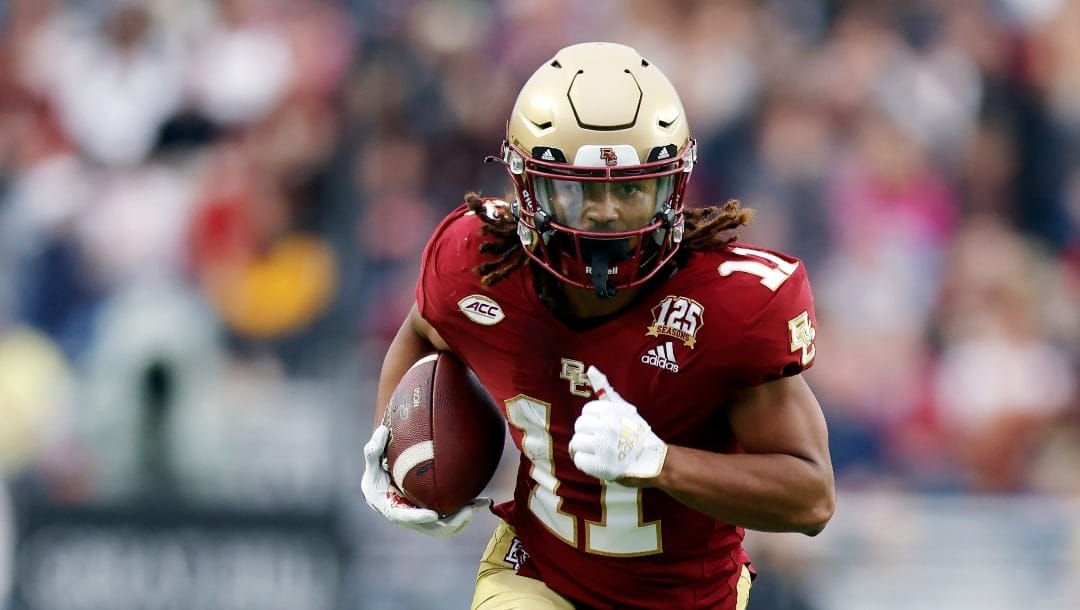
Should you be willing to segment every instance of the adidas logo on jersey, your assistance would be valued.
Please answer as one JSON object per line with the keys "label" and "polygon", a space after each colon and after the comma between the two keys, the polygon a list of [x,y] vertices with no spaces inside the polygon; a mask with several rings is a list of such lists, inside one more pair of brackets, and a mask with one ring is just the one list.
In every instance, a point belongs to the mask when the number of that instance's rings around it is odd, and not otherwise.
{"label": "adidas logo on jersey", "polygon": [[672,342],[668,341],[662,345],[657,345],[641,357],[641,362],[650,365],[655,366],[661,369],[675,373],[679,373],[679,365],[676,360]]}

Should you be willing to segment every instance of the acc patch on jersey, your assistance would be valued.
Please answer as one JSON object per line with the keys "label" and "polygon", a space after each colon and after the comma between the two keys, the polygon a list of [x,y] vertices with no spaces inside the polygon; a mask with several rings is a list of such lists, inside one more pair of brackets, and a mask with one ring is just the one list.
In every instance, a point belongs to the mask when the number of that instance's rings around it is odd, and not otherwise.
{"label": "acc patch on jersey", "polygon": [[492,299],[484,295],[471,295],[461,299],[458,303],[459,310],[463,313],[473,322],[481,325],[492,326],[502,321],[506,317],[500,305]]}

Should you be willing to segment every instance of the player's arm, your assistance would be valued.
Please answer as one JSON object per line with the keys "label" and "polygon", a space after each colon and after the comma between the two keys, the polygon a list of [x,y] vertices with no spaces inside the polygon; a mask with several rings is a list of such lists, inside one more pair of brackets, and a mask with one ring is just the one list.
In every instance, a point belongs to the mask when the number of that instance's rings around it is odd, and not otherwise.
{"label": "player's arm", "polygon": [[821,531],[834,513],[835,492],[825,420],[817,400],[800,374],[767,382],[743,391],[731,408],[729,418],[735,436],[746,454],[719,454],[670,444],[660,475],[653,480],[640,480],[633,483],[658,487],[690,507],[721,520],[755,530],[784,532],[792,531],[815,535]]}
{"label": "player's arm", "polygon": [[723,454],[667,444],[656,435],[634,405],[622,398],[596,366],[586,370],[597,398],[582,407],[569,448],[573,461],[580,470],[599,479],[633,486],[658,488],[692,508],[725,522],[764,531],[819,533],[831,517],[834,509],[834,487],[824,418],[815,397],[799,374],[765,382],[744,391],[731,406],[729,417],[732,429],[746,454]]}
{"label": "player's arm", "polygon": [[379,379],[375,417],[375,426],[381,423],[389,400],[397,384],[412,365],[423,356],[434,351],[449,351],[448,346],[433,327],[423,318],[414,304],[390,345],[383,361]]}
{"label": "player's arm", "polygon": [[361,488],[366,501],[372,508],[390,521],[430,536],[445,537],[454,535],[467,526],[475,509],[490,503],[490,499],[482,498],[475,500],[453,514],[441,517],[436,511],[413,506],[392,483],[390,474],[386,469],[384,457],[390,433],[389,428],[382,424],[382,418],[394,389],[409,367],[423,356],[435,350],[446,350],[447,346],[435,330],[423,319],[414,304],[387,351],[381,370],[376,409],[375,428],[371,438],[364,446],[365,467]]}

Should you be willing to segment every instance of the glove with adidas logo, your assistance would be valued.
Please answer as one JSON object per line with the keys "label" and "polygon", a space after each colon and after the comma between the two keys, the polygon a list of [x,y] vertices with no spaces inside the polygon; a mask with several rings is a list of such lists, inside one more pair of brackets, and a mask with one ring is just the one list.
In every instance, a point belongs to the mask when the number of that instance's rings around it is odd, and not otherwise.
{"label": "glove with adidas logo", "polygon": [[624,478],[652,478],[658,476],[662,469],[667,453],[667,445],[653,432],[648,424],[640,415],[636,407],[625,400],[611,387],[605,375],[591,365],[586,373],[597,398],[585,404],[581,414],[575,422],[575,432],[569,444],[570,454],[577,468],[585,473],[605,481],[617,481]]}

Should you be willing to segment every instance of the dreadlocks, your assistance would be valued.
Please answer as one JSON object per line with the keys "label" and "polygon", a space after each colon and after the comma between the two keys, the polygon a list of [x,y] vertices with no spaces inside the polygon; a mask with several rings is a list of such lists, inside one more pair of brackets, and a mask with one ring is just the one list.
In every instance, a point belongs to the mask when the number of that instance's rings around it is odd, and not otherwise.
{"label": "dreadlocks", "polygon": [[[517,222],[508,210],[499,208],[494,214],[477,193],[469,192],[465,199],[469,209],[483,220],[482,234],[495,238],[482,242],[480,252],[493,255],[492,259],[474,268],[484,286],[489,287],[499,282],[520,267],[528,260],[517,234]],[[753,210],[742,208],[739,201],[731,199],[722,206],[713,206],[684,210],[685,233],[680,247],[683,252],[704,251],[720,248],[736,239],[729,231],[748,224],[753,216]],[[552,290],[540,289],[542,297],[554,294]],[[538,278],[550,278],[550,273],[537,274]]]}

